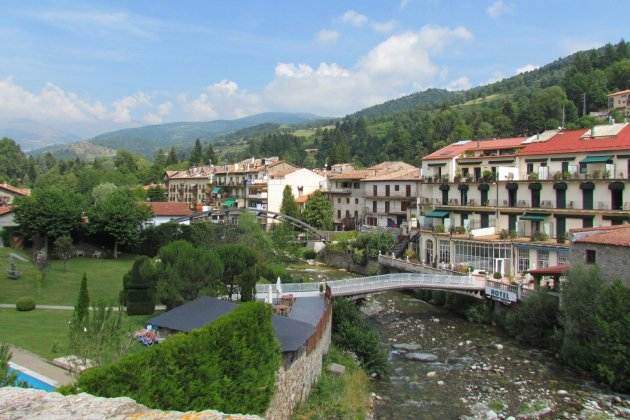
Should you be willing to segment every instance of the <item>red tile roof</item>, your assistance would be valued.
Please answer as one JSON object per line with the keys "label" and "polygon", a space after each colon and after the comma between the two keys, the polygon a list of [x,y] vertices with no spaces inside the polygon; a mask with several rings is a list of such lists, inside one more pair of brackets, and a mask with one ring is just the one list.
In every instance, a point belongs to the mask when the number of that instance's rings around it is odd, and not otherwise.
{"label": "red tile roof", "polygon": [[[467,151],[484,150],[492,150],[509,149],[519,147],[527,139],[524,137],[514,137],[512,138],[505,138],[486,140],[473,140],[465,142],[458,142],[451,144],[428,155],[423,157],[422,160],[435,160],[448,159],[459,156],[461,154]],[[503,156],[495,156],[498,158]]]}
{"label": "red tile roof", "polygon": [[296,203],[299,204],[305,204],[313,193],[312,191],[311,193],[299,196],[295,198]]}
{"label": "red tile roof", "polygon": [[2,206],[4,207],[0,207],[0,216],[2,216],[11,213],[12,209],[11,207],[7,206]]}
{"label": "red tile roof", "polygon": [[188,216],[192,215],[192,211],[189,207],[188,203],[182,202],[148,202],[149,205],[153,214],[156,216]]}
{"label": "red tile roof", "polygon": [[616,92],[615,92],[608,94],[609,97],[614,96],[616,96],[626,94],[630,94],[630,89],[626,89],[628,90],[624,90]]}
{"label": "red tile roof", "polygon": [[[581,243],[616,246],[630,247],[630,225],[619,225],[615,226],[612,226],[608,229],[600,229],[594,228],[595,233],[585,236],[579,238],[574,241],[576,243]],[[582,233],[588,229],[581,229]]]}
{"label": "red tile roof", "polygon": [[536,275],[541,275],[545,276],[554,275],[559,275],[564,273],[568,271],[570,267],[566,264],[558,264],[560,265],[551,266],[544,268],[539,268],[527,270],[529,274]]}
{"label": "red tile roof", "polygon": [[614,136],[592,138],[583,136],[589,129],[567,130],[558,133],[546,141],[536,142],[528,144],[518,153],[522,156],[533,155],[542,155],[572,153],[596,152],[600,152],[624,150],[630,150],[630,123],[624,127]]}
{"label": "red tile roof", "polygon": [[6,183],[1,183],[0,185],[0,189],[3,189],[12,193],[24,196],[28,196],[31,194],[31,190],[27,188],[21,188],[15,187]]}

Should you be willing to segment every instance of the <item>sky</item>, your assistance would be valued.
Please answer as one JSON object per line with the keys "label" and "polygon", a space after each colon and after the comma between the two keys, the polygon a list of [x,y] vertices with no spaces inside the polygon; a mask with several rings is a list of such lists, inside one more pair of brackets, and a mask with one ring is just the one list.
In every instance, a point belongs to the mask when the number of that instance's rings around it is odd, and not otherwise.
{"label": "sky", "polygon": [[151,0],[80,2],[68,0],[45,1],[4,0],[0,21],[0,121],[32,121],[82,136],[119,128],[176,121],[203,121],[226,118],[230,119],[267,111],[308,112],[323,116],[342,116],[368,106],[431,87],[459,90],[494,81],[540,66],[572,52],[630,38],[630,26],[619,17],[630,16],[630,1],[508,0],[464,0],[266,1],[169,1]]}

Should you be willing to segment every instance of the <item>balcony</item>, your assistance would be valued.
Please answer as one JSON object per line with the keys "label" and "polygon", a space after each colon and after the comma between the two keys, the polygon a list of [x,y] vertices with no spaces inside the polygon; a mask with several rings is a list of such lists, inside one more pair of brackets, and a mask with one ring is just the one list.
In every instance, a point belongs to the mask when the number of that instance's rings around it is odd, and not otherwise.
{"label": "balcony", "polygon": [[336,194],[351,194],[352,192],[352,188],[344,188],[330,187],[332,188],[328,188],[326,192]]}
{"label": "balcony", "polygon": [[266,192],[261,192],[251,193],[251,192],[247,194],[247,198],[250,199],[267,199],[268,197],[268,193]]}

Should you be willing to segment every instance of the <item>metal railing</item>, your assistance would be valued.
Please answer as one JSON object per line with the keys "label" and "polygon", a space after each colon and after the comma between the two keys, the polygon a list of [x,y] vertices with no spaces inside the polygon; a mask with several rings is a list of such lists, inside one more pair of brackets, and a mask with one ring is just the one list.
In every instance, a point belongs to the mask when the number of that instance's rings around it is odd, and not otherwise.
{"label": "metal railing", "polygon": [[333,296],[341,296],[375,292],[394,289],[413,288],[421,287],[426,288],[465,290],[482,290],[485,286],[480,284],[474,278],[466,276],[411,273],[396,273],[367,277],[333,281],[327,283]]}
{"label": "metal railing", "polygon": [[[320,292],[320,282],[313,282],[311,283],[285,283],[281,284],[281,289],[283,294],[297,293],[310,292]],[[272,293],[278,293],[277,286],[276,284],[261,284],[256,284],[256,293],[261,294],[268,293],[269,287],[271,285],[272,287]]]}

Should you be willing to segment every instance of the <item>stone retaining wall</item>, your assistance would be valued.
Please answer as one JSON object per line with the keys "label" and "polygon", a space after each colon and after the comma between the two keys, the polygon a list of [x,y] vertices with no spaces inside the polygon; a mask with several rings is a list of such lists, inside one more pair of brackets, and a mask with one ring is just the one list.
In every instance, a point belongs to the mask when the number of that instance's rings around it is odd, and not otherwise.
{"label": "stone retaining wall", "polygon": [[294,410],[299,403],[307,399],[315,382],[319,379],[323,366],[323,357],[327,352],[330,346],[331,340],[332,308],[332,302],[327,298],[326,308],[313,334],[297,357],[288,367],[282,366],[277,374],[275,393],[264,417],[269,420],[285,420],[290,419]]}

